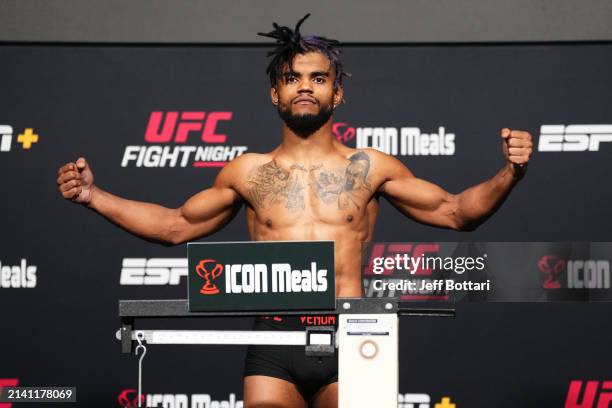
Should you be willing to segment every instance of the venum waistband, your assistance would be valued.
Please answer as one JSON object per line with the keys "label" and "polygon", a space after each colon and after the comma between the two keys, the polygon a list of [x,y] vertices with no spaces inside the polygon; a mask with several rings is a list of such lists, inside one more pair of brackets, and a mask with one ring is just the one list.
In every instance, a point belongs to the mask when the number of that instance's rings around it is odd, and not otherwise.
{"label": "venum waistband", "polygon": [[280,326],[287,326],[295,328],[303,328],[309,326],[337,326],[337,315],[330,315],[325,314],[321,315],[316,315],[274,316],[275,315],[267,316],[260,316],[256,319],[272,324]]}

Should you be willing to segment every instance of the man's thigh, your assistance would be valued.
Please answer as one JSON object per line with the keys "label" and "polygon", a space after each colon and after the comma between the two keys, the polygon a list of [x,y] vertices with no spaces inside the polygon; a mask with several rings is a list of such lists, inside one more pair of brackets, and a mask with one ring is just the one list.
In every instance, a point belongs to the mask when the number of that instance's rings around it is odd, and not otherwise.
{"label": "man's thigh", "polygon": [[334,382],[323,387],[316,393],[312,401],[312,408],[338,408],[338,382]]}
{"label": "man's thigh", "polygon": [[278,378],[259,375],[252,375],[244,377],[244,408],[306,408],[307,405],[298,390],[295,384]]}

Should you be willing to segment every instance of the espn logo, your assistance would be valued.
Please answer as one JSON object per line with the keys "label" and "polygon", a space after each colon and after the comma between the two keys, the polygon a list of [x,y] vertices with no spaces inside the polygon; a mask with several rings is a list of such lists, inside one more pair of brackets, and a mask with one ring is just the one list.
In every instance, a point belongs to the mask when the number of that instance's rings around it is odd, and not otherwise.
{"label": "espn logo", "polygon": [[588,151],[600,151],[600,143],[605,142],[612,142],[612,125],[542,125],[538,145],[538,151],[547,152],[566,152],[571,151],[575,152]]}
{"label": "espn logo", "polygon": [[120,285],[126,286],[137,285],[149,285],[153,286],[166,285],[179,285],[182,276],[187,277],[188,265],[188,260],[184,258],[124,258],[123,261],[120,280]]}
{"label": "espn logo", "polygon": [[[572,380],[570,384],[565,404],[565,408],[608,408],[612,400],[612,381],[603,381],[601,387],[599,387],[600,381],[586,381],[586,384],[583,390],[583,381],[577,380]],[[581,394],[582,394],[582,398],[580,399]]]}
{"label": "espn logo", "polygon": [[13,129],[11,126],[7,125],[0,125],[0,152],[9,152],[11,149],[12,137],[13,133]]}

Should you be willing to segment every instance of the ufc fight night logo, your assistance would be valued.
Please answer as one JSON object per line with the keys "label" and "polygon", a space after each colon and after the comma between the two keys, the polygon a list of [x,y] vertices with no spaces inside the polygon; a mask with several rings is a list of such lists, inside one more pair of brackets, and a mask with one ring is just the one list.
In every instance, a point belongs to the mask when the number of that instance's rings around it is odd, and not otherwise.
{"label": "ufc fight night logo", "polygon": [[538,146],[538,151],[545,152],[573,152],[596,151],[600,151],[600,144],[606,142],[612,142],[612,125],[542,125]]}
{"label": "ufc fight night logo", "polygon": [[332,130],[336,139],[344,144],[356,138],[356,149],[372,148],[394,156],[438,156],[455,154],[455,134],[446,132],[445,127],[440,126],[436,133],[424,133],[417,127],[361,127],[355,128],[346,123],[339,122],[334,124]]}
{"label": "ufc fight night logo", "polygon": [[[185,167],[189,165],[193,167],[221,167],[248,150],[246,146],[238,146],[226,145],[228,135],[219,132],[219,128],[232,119],[234,113],[226,111],[213,111],[209,112],[201,111],[155,111],[150,114],[144,137],[145,142],[150,145],[134,145],[126,146],[121,164],[122,167]],[[189,141],[198,145],[188,145]]]}
{"label": "ufc fight night logo", "polygon": [[574,380],[570,383],[564,408],[608,408],[612,400],[612,381],[605,381],[601,382],[597,381],[587,381]]}

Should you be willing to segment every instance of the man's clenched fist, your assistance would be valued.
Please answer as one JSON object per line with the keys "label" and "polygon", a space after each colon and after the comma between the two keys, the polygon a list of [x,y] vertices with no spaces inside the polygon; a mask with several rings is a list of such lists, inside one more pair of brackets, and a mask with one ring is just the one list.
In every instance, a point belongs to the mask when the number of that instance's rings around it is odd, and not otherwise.
{"label": "man's clenched fist", "polygon": [[75,163],[67,163],[58,170],[58,179],[57,177],[58,188],[63,197],[74,202],[86,204],[90,203],[94,186],[93,184],[94,178],[90,167],[84,158],[80,157]]}
{"label": "man's clenched fist", "polygon": [[514,174],[518,176],[522,176],[526,170],[527,165],[531,156],[533,149],[532,137],[528,132],[517,130],[511,130],[507,128],[501,129],[501,136],[504,140],[503,145],[503,151],[507,161],[511,164]]}

